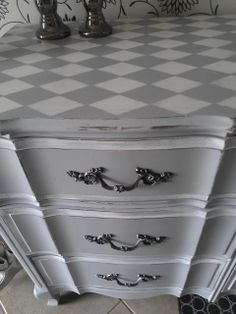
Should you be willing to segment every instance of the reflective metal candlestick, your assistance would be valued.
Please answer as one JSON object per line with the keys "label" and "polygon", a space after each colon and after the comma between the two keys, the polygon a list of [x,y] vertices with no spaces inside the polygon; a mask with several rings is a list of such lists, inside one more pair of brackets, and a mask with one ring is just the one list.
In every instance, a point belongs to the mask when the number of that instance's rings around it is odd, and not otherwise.
{"label": "reflective metal candlestick", "polygon": [[57,0],[35,0],[35,3],[37,8],[40,13],[40,24],[39,28],[36,32],[36,36],[40,39],[45,40],[59,39],[64,38],[70,35],[70,31],[69,27],[63,24],[62,20],[58,14],[57,13]]}
{"label": "reflective metal candlestick", "polygon": [[83,4],[87,13],[86,20],[84,24],[80,27],[79,31],[80,35],[84,36],[85,37],[92,37],[94,38],[107,36],[111,34],[112,32],[112,28],[106,21],[102,12],[103,0],[83,0]]}

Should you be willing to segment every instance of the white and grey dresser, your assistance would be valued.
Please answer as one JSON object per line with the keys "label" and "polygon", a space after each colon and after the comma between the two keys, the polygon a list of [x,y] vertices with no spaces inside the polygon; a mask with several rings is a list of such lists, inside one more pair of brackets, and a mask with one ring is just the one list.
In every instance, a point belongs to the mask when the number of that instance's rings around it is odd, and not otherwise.
{"label": "white and grey dresser", "polygon": [[139,19],[113,22],[114,34],[107,38],[88,41],[80,38],[75,29],[71,37],[60,41],[40,42],[35,39],[33,29],[28,26],[14,29],[0,41],[0,233],[33,281],[35,296],[47,298],[50,304],[56,304],[63,293],[74,292],[80,294],[92,292],[120,298],[142,298],[165,294],[178,296],[188,293],[196,293],[212,301],[221,294],[236,293],[236,131],[235,127],[236,107],[236,24],[233,16],[210,17],[195,16],[186,18]]}

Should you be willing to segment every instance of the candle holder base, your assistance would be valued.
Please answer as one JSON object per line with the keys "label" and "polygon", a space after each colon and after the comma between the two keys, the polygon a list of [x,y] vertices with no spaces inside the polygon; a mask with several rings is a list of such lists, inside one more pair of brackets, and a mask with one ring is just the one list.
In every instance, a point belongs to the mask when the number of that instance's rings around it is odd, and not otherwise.
{"label": "candle holder base", "polygon": [[36,36],[41,40],[52,40],[61,39],[70,36],[71,32],[69,27],[64,24],[58,14],[56,14],[49,16],[43,15],[41,16],[40,27],[36,32]]}
{"label": "candle holder base", "polygon": [[104,17],[102,12],[101,11],[99,12],[88,12],[86,20],[84,24],[80,26],[79,30],[79,34],[84,37],[91,38],[95,38],[104,37],[110,35],[112,32],[112,28],[106,21]]}

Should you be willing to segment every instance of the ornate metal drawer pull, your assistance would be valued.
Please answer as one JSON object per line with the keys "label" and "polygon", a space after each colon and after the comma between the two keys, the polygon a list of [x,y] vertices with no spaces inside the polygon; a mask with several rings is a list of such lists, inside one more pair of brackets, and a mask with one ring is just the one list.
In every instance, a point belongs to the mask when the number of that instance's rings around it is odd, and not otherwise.
{"label": "ornate metal drawer pull", "polygon": [[85,239],[91,242],[95,242],[98,244],[102,245],[106,244],[110,244],[110,245],[112,249],[121,251],[125,252],[132,251],[139,247],[141,245],[146,245],[159,244],[165,241],[167,237],[162,236],[158,237],[149,236],[149,235],[138,234],[137,237],[138,239],[136,243],[132,246],[118,246],[113,243],[113,239],[114,235],[112,234],[105,234],[97,236],[88,235],[84,235]]}
{"label": "ornate metal drawer pull", "polygon": [[138,176],[137,180],[131,185],[110,185],[106,183],[102,177],[102,175],[106,170],[102,166],[98,168],[93,168],[86,172],[79,172],[71,170],[66,173],[71,177],[74,178],[75,181],[84,182],[84,184],[92,185],[100,183],[103,188],[110,191],[120,192],[130,191],[134,189],[138,186],[142,180],[143,184],[152,186],[158,183],[167,182],[174,174],[170,172],[165,172],[157,173],[149,169],[142,168],[138,167],[136,168],[136,172]]}
{"label": "ornate metal drawer pull", "polygon": [[118,285],[126,287],[133,287],[137,286],[140,282],[147,282],[155,280],[161,279],[161,276],[157,275],[153,276],[144,274],[141,274],[137,275],[137,280],[134,282],[125,282],[123,283],[120,279],[120,275],[118,274],[106,274],[108,275],[101,274],[97,274],[97,277],[108,281],[116,281]]}

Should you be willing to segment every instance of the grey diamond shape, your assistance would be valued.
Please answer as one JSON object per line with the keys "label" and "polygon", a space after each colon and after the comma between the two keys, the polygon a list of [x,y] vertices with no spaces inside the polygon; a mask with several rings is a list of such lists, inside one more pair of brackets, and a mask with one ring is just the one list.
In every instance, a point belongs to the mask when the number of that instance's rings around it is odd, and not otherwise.
{"label": "grey diamond shape", "polygon": [[167,79],[153,83],[153,85],[179,93],[182,92],[186,91],[190,89],[198,87],[202,83],[195,81],[186,79],[176,76],[174,76]]}
{"label": "grey diamond shape", "polygon": [[[220,86],[216,86],[208,84],[204,84],[206,85],[203,85],[194,89],[190,90],[184,93],[186,94],[187,96],[201,100],[212,103],[218,103],[225,99],[234,95],[236,94],[232,91],[228,89],[222,88]],[[236,86],[235,89],[236,91]]]}
{"label": "grey diamond shape", "polygon": [[96,102],[91,105],[92,106],[105,111],[114,115],[119,115],[133,110],[136,109],[146,106],[146,104],[142,102],[132,99],[121,95],[117,95],[112,97],[105,100],[100,101]]}
{"label": "grey diamond shape", "polygon": [[114,96],[114,93],[110,91],[100,88],[93,86],[88,86],[90,87],[86,87],[80,90],[75,90],[75,91],[62,95],[66,98],[77,101],[82,104],[88,105],[100,100],[108,98]]}
{"label": "grey diamond shape", "polygon": [[217,85],[224,88],[223,90],[222,88],[223,93],[225,94],[227,90],[225,89],[229,89],[235,91],[236,91],[236,75],[230,75],[232,76],[227,76],[214,82],[213,84]]}
{"label": "grey diamond shape", "polygon": [[229,98],[228,98],[219,103],[222,107],[223,106],[229,107],[233,109],[236,109],[236,96],[234,96]]}
{"label": "grey diamond shape", "polygon": [[120,62],[122,63],[117,63],[111,66],[101,68],[100,71],[104,71],[107,72],[120,76],[122,76],[139,71],[143,69],[143,67],[137,66],[127,63]]}
{"label": "grey diamond shape", "polygon": [[117,78],[115,79],[96,84],[96,86],[109,90],[116,93],[123,93],[130,90],[138,88],[145,85],[145,84],[138,81],[133,80],[126,78]]}
{"label": "grey diamond shape", "polygon": [[111,80],[117,77],[118,76],[111,73],[105,72],[103,72],[99,70],[95,70],[87,72],[78,75],[73,78],[79,81],[89,85],[89,86],[93,87],[93,85],[106,81]]}
{"label": "grey diamond shape", "polygon": [[74,90],[78,90],[78,89],[86,87],[87,85],[81,82],[74,80],[66,78],[61,80],[45,84],[40,87],[43,88],[49,91],[60,95],[63,94],[70,92]]}
{"label": "grey diamond shape", "polygon": [[37,53],[34,53],[30,54],[24,55],[20,57],[16,57],[15,60],[25,64],[32,64],[43,61],[50,59],[50,57],[44,54]]}
{"label": "grey diamond shape", "polygon": [[2,114],[4,112],[8,112],[14,109],[21,107],[21,105],[20,104],[9,99],[5,97],[0,97],[0,114]]}
{"label": "grey diamond shape", "polygon": [[155,105],[164,109],[175,112],[179,114],[188,114],[196,111],[202,108],[206,107],[210,105],[210,103],[185,96],[186,95],[184,95],[179,94],[172,97],[166,99],[162,101],[156,103]]}
{"label": "grey diamond shape", "polygon": [[20,80],[12,79],[14,80],[5,81],[7,82],[0,83],[0,95],[6,96],[14,93],[28,89],[33,87],[32,85],[27,83]]}
{"label": "grey diamond shape", "polygon": [[43,101],[38,102],[31,105],[29,107],[44,114],[48,116],[54,116],[66,111],[82,106],[80,103],[70,100],[60,96],[50,98]]}
{"label": "grey diamond shape", "polygon": [[30,105],[35,103],[36,102],[47,100],[47,99],[52,97],[56,95],[55,94],[48,91],[40,88],[38,87],[34,87],[27,90],[20,91],[10,95],[8,95],[8,98],[22,105]]}
{"label": "grey diamond shape", "polygon": [[170,91],[160,88],[153,86],[144,86],[137,89],[129,91],[123,94],[124,95],[133,99],[135,99],[148,104],[152,104],[157,102],[158,101],[174,95],[174,93]]}

